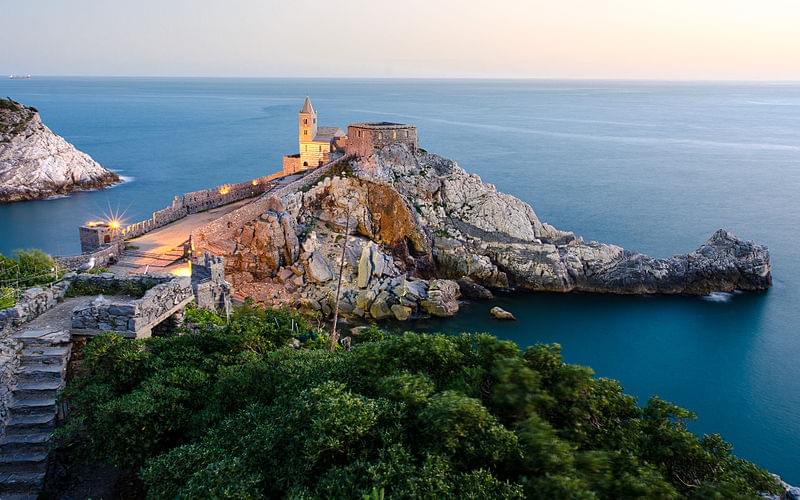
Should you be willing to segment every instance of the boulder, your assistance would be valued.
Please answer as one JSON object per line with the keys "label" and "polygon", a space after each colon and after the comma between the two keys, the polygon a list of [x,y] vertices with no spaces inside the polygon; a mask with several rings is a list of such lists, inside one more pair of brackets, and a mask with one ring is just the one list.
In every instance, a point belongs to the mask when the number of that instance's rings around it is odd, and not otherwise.
{"label": "boulder", "polygon": [[449,280],[442,280],[436,279],[430,281],[427,293],[427,298],[420,301],[420,305],[424,311],[433,316],[443,317],[447,317],[455,315],[459,309],[458,297],[460,296],[459,286],[456,282]]}
{"label": "boulder", "polygon": [[490,315],[496,319],[503,320],[516,320],[515,316],[510,312],[503,309],[497,306],[490,309]]}
{"label": "boulder", "polygon": [[309,259],[306,275],[311,282],[318,283],[324,283],[331,280],[333,276],[330,266],[326,258],[318,252],[314,252]]}
{"label": "boulder", "polygon": [[494,298],[492,292],[486,288],[476,283],[470,277],[465,277],[456,281],[460,290],[461,296],[469,299],[486,300],[490,300]]}
{"label": "boulder", "polygon": [[413,311],[411,307],[406,306],[398,304],[395,304],[390,307],[392,313],[393,313],[395,318],[400,321],[404,321],[408,319]]}

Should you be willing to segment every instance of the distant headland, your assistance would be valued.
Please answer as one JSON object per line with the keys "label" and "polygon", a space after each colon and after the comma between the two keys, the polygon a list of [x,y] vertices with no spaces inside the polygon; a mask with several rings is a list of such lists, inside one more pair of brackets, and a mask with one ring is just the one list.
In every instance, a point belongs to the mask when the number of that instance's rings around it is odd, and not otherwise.
{"label": "distant headland", "polygon": [[0,99],[0,203],[40,199],[66,194],[78,190],[99,189],[122,181],[117,174],[106,169],[43,124],[37,110],[9,99]]}

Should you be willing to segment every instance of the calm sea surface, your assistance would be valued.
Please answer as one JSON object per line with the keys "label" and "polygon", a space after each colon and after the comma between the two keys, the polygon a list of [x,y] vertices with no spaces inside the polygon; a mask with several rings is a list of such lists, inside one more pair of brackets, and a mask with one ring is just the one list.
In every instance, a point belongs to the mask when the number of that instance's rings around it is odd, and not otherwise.
{"label": "calm sea surface", "polygon": [[487,331],[522,344],[559,342],[568,361],[592,366],[598,375],[616,378],[643,402],[654,393],[699,413],[694,431],[717,431],[734,444],[736,452],[800,484],[800,290],[800,84],[732,84],[596,82],[194,79],[129,79],[37,78],[25,81],[0,80],[0,94],[39,108],[46,124],[106,166],[131,180],[111,190],[75,194],[69,198],[0,206],[0,253],[33,246],[60,255],[79,251],[77,226],[110,210],[125,212],[127,220],[138,220],[169,203],[174,194],[270,173],[280,168],[281,154],[296,151],[296,114],[306,93],[312,96],[322,124],[344,125],[352,121],[390,120],[417,123],[423,148],[458,160],[463,167],[532,204],[541,219],[584,236],[660,256],[691,251],[721,226],[771,247],[775,287],[766,294],[738,294],[713,300],[681,297],[616,297],[548,294],[500,297],[497,303],[518,315],[516,324],[490,321],[487,304],[469,304],[455,320],[419,323],[417,327],[443,331]]}

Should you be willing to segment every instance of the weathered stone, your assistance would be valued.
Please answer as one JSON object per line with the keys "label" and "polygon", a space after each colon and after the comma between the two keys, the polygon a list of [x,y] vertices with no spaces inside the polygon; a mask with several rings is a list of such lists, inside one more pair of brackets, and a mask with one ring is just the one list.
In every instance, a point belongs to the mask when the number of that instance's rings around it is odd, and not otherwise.
{"label": "weathered stone", "polygon": [[406,306],[398,304],[393,304],[390,309],[394,316],[397,320],[404,321],[408,319],[413,311],[411,307]]}
{"label": "weathered stone", "polygon": [[369,309],[370,314],[374,319],[381,320],[393,316],[393,312],[390,305],[391,296],[387,291],[382,291],[377,296],[370,306]]}
{"label": "weathered stone", "polygon": [[490,315],[496,319],[503,320],[516,320],[515,316],[510,312],[503,309],[497,306],[490,309]]}
{"label": "weathered stone", "polygon": [[419,302],[424,311],[433,316],[447,317],[452,316],[458,312],[459,308],[458,299],[460,292],[456,282],[449,280],[431,280],[427,292],[427,298]]}
{"label": "weathered stone", "polygon": [[491,291],[484,287],[476,283],[470,278],[466,277],[457,280],[461,295],[466,298],[470,299],[489,300],[493,299],[493,295]]}
{"label": "weathered stone", "polygon": [[2,99],[6,106],[0,106],[0,176],[0,202],[40,199],[82,189],[95,189],[105,187],[122,181],[118,175],[104,168],[86,154],[77,150],[73,145],[54,133],[42,123],[39,114],[32,108],[28,108],[13,101]]}
{"label": "weathered stone", "polygon": [[309,260],[308,267],[306,275],[311,282],[318,283],[324,283],[331,280],[333,278],[333,274],[331,270],[328,262],[323,255],[318,252],[313,252]]}

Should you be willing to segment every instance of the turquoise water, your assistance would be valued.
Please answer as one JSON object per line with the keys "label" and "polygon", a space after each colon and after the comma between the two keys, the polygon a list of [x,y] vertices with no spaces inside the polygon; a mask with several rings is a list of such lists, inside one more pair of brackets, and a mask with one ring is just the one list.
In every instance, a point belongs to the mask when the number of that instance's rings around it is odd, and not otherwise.
{"label": "turquoise water", "polygon": [[715,300],[681,297],[615,297],[547,294],[499,297],[497,303],[518,315],[518,323],[498,323],[488,319],[488,304],[468,304],[455,320],[421,322],[418,327],[449,331],[487,331],[520,343],[559,342],[568,361],[592,366],[599,375],[615,378],[643,401],[653,393],[695,410],[701,418],[692,428],[699,432],[717,431],[734,444],[736,452],[797,483],[800,479],[800,379],[797,375],[800,356],[800,250],[797,218],[800,208],[800,84],[737,84],[596,82],[193,79],[121,79],[40,78],[23,81],[0,81],[0,93],[39,108],[47,124],[94,158],[133,180],[112,190],[76,194],[70,198],[0,206],[0,253],[27,246],[62,254],[78,251],[77,225],[110,209],[126,211],[126,219],[136,220],[169,203],[173,194],[266,174],[279,168],[281,155],[296,150],[296,114],[306,93],[312,96],[322,124],[344,125],[351,121],[384,119],[417,123],[423,148],[457,159],[467,169],[532,204],[541,219],[578,234],[660,256],[691,251],[721,226],[770,246],[776,286],[767,293],[723,296]]}

